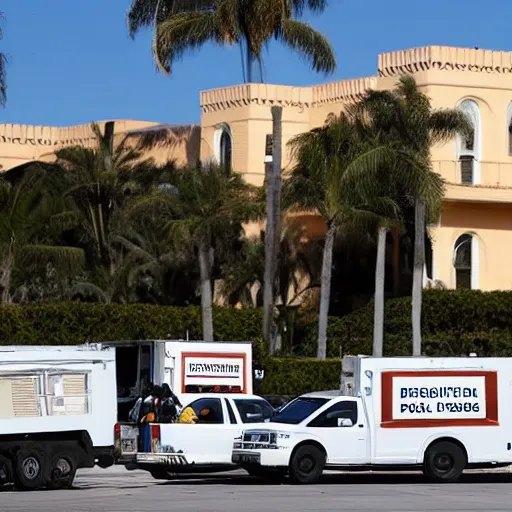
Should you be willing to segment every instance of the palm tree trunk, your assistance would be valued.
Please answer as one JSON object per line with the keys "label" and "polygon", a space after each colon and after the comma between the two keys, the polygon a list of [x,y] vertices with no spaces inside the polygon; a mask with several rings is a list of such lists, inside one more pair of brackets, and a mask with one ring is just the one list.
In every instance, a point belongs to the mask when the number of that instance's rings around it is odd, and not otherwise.
{"label": "palm tree trunk", "polygon": [[250,46],[249,41],[247,41],[247,50],[246,48],[247,54],[247,63],[246,61],[247,69],[247,83],[252,83],[252,77],[253,61],[254,61],[252,52]]}
{"label": "palm tree trunk", "polygon": [[385,275],[385,255],[386,249],[387,227],[381,226],[378,231],[378,237],[377,256],[375,276],[375,290],[374,313],[374,329],[373,348],[372,355],[375,357],[382,357],[383,353],[383,341],[384,319],[384,297]]}
{"label": "palm tree trunk", "polygon": [[280,229],[280,206],[281,184],[282,150],[282,107],[272,107],[273,129],[273,164],[266,168],[267,218],[265,240],[265,261],[263,298],[264,302],[263,334],[265,339],[269,344],[271,354],[275,354],[276,346],[276,332],[274,321],[275,278],[279,253]]}
{"label": "palm tree trunk", "polygon": [[423,274],[425,262],[425,241],[424,239],[425,231],[426,211],[424,202],[418,198],[415,203],[415,230],[414,253],[413,283],[412,294],[412,319],[413,341],[413,356],[417,356],[421,355],[421,346],[422,342],[421,335],[421,319],[423,278]]}
{"label": "palm tree trunk", "polygon": [[212,289],[210,276],[211,274],[210,258],[211,252],[210,247],[206,244],[202,244],[199,249],[200,278],[201,286],[201,300],[202,322],[203,341],[213,341],[213,325],[212,302]]}
{"label": "palm tree trunk", "polygon": [[330,296],[332,269],[332,264],[334,243],[335,227],[330,223],[326,235],[323,253],[323,257],[321,277],[321,286],[320,307],[319,316],[318,335],[317,358],[325,360],[327,353],[327,331]]}
{"label": "palm tree trunk", "polygon": [[392,232],[393,236],[393,296],[398,297],[400,289],[400,228],[393,228]]}

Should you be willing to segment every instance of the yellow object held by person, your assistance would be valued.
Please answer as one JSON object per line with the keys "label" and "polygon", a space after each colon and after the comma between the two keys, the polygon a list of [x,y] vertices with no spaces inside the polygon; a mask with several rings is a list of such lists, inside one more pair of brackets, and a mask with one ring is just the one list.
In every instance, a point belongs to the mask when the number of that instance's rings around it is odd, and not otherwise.
{"label": "yellow object held by person", "polygon": [[179,423],[189,423],[187,424],[195,423],[199,420],[194,410],[190,407],[186,407],[183,411],[179,417],[178,422]]}

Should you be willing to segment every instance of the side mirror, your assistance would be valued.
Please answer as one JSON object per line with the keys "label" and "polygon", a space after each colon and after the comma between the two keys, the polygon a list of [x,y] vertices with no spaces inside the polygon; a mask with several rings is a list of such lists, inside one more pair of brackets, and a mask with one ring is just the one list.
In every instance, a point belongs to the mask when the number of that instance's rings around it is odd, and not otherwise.
{"label": "side mirror", "polygon": [[338,427],[352,427],[353,425],[353,423],[351,419],[345,418],[338,418],[337,421]]}
{"label": "side mirror", "polygon": [[247,413],[246,416],[247,419],[262,419],[263,417],[264,416],[260,413]]}

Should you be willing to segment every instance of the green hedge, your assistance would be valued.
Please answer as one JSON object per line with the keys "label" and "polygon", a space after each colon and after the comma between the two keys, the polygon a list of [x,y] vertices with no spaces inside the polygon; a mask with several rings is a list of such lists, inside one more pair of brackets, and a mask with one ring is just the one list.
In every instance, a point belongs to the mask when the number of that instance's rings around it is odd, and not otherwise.
{"label": "green hedge", "polygon": [[260,385],[255,384],[255,389],[259,394],[268,395],[276,394],[292,396],[312,391],[339,389],[340,383],[341,365],[339,359],[330,359],[323,361],[317,359],[305,358],[298,359],[284,358],[274,358],[269,360],[264,364],[265,372],[265,376]]}
{"label": "green hedge", "polygon": [[[512,292],[484,292],[467,290],[461,291],[437,291],[431,290],[423,293],[422,324],[423,352],[428,355],[460,355],[475,352],[480,356],[512,356]],[[373,326],[373,301],[365,307],[341,319],[333,319],[329,331],[329,355],[338,355],[341,346],[344,354],[371,353]],[[411,306],[410,297],[386,301],[384,325],[384,355],[410,355],[412,350]]]}

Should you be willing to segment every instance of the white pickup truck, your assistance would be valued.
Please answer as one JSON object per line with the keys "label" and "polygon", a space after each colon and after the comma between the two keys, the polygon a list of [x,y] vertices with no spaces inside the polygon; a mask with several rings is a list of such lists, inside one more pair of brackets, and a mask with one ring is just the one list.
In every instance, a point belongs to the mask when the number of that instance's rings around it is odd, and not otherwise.
{"label": "white pickup truck", "polygon": [[[148,471],[157,479],[167,479],[178,473],[205,473],[227,471],[238,468],[231,460],[233,442],[245,425],[267,421],[275,415],[275,411],[267,401],[259,396],[244,394],[223,394],[205,394],[186,406],[192,408],[199,419],[198,423],[161,423],[149,424],[149,429],[151,452],[140,452],[138,438],[140,431],[138,426],[122,425],[117,428],[117,445],[122,448],[122,458],[130,469],[136,468]],[[259,475],[258,469],[248,471],[254,475]],[[201,411],[210,411],[207,415],[201,415]]]}

